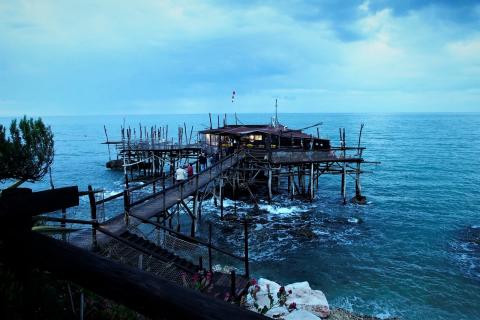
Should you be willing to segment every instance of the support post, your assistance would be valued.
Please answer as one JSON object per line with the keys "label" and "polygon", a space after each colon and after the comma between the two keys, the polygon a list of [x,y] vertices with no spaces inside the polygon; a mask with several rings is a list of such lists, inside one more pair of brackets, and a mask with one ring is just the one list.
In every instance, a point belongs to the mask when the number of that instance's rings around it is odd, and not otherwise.
{"label": "support post", "polygon": [[166,206],[166,201],[165,197],[166,199],[165,188],[165,180],[166,178],[165,173],[163,173],[162,182],[163,200],[162,198],[163,202],[163,210],[165,213],[167,209]]}
{"label": "support post", "polygon": [[79,316],[80,320],[84,320],[84,293],[82,288],[80,291],[80,314]]}
{"label": "support post", "polygon": [[341,180],[341,192],[343,200],[343,204],[345,205],[347,203],[346,198],[346,151],[345,134],[345,130],[344,128],[342,132],[341,130],[342,143],[343,155],[343,164]]}
{"label": "support post", "polygon": [[209,270],[212,274],[213,273],[212,256],[212,226],[210,222],[209,225],[209,238],[208,254]]}
{"label": "support post", "polygon": [[237,208],[236,191],[236,184],[235,180],[233,180],[232,195],[234,203],[234,213],[235,217],[237,213]]}
{"label": "support post", "polygon": [[224,210],[224,203],[223,205],[224,199],[224,193],[222,189],[223,189],[223,178],[221,178],[220,183],[219,192],[220,200],[220,204],[221,220],[225,219],[224,218],[224,214],[223,216]]}
{"label": "support post", "polygon": [[198,189],[197,190],[195,193],[193,201],[193,214],[195,218],[195,221],[193,234],[195,235],[195,233],[198,228],[198,222],[199,218],[198,213],[199,202]]}
{"label": "support post", "polygon": [[315,164],[311,163],[310,172],[310,181],[309,179],[310,185],[310,200],[311,202],[314,198],[314,165]]}
{"label": "support post", "polygon": [[236,296],[236,277],[235,270],[231,270],[230,279],[231,279],[230,288],[230,296],[232,300],[235,300]]}
{"label": "support post", "polygon": [[249,277],[249,247],[248,242],[249,244],[248,235],[248,226],[247,217],[245,217],[244,220],[244,255],[245,271],[245,275],[248,279]]}
{"label": "support post", "polygon": [[[90,206],[91,214],[91,220],[93,221],[97,219],[97,215],[96,208],[95,198],[92,186],[88,184],[88,194]],[[92,225],[92,243],[93,247],[97,247],[96,227],[95,225]]]}
{"label": "support post", "polygon": [[124,199],[124,218],[127,225],[128,225],[129,219],[130,201],[129,192],[127,188],[123,193]]}
{"label": "support post", "polygon": [[271,203],[272,197],[272,171],[271,167],[269,167],[268,174],[268,193],[269,199],[268,197],[269,203]]}

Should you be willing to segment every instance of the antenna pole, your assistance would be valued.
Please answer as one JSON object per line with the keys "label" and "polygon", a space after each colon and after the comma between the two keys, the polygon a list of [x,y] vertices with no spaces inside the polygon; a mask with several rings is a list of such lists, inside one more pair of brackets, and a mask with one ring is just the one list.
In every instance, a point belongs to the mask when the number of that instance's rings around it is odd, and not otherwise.
{"label": "antenna pole", "polygon": [[278,126],[278,111],[277,113],[278,105],[277,100],[276,98],[275,107],[275,126]]}

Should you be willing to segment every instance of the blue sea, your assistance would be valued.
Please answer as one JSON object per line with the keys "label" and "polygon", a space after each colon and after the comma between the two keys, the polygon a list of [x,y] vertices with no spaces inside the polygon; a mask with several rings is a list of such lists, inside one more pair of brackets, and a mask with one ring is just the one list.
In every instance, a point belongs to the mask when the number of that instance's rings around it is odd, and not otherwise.
{"label": "blue sea", "polygon": [[[323,291],[332,306],[381,317],[398,316],[404,319],[480,319],[480,114],[456,114],[452,113],[424,114],[329,114],[279,114],[280,122],[291,128],[302,128],[321,121],[320,135],[331,139],[333,145],[339,145],[338,128],[346,128],[347,144],[356,145],[360,124],[365,123],[362,144],[367,148],[363,155],[367,160],[380,161],[380,165],[363,166],[367,172],[362,177],[363,194],[368,198],[368,205],[342,205],[340,195],[340,176],[322,176],[316,197],[313,203],[289,199],[284,195],[276,195],[272,204],[261,203],[251,235],[251,269],[254,276],[267,278],[283,284],[308,280],[312,287]],[[122,189],[122,173],[104,168],[109,156],[103,129],[104,124],[111,140],[119,139],[122,122],[133,127],[169,124],[170,136],[176,135],[178,126],[194,126],[195,131],[206,127],[209,122],[208,115],[149,115],[145,116],[107,116],[45,117],[44,121],[51,126],[55,135],[55,159],[52,171],[54,186],[78,185],[84,191],[88,185],[113,193]],[[238,114],[242,123],[269,123],[271,114]],[[215,220],[217,216],[215,208],[207,203],[204,213],[208,219]],[[26,185],[38,189],[50,188],[47,176],[44,181]],[[237,203],[240,214],[252,210],[249,203]],[[354,194],[354,180],[348,179],[347,191],[351,198]],[[225,242],[234,242],[236,235],[225,233]],[[79,207],[77,215],[89,215]],[[228,122],[233,123],[234,116],[228,115]],[[10,119],[2,118],[1,123],[8,123]],[[307,238],[301,230],[309,230]],[[227,211],[233,207],[227,203]]]}

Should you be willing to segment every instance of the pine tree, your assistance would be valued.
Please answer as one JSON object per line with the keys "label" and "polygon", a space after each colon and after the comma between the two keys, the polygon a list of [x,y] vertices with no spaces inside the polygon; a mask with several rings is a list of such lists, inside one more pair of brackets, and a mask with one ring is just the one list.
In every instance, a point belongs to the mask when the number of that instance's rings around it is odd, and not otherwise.
{"label": "pine tree", "polygon": [[53,162],[54,156],[54,147],[53,134],[50,127],[45,125],[41,119],[34,120],[33,118],[28,119],[25,115],[18,123],[16,119],[11,122],[8,136],[6,128],[0,124],[0,183],[10,179],[15,179],[23,182],[28,181],[32,182],[39,181],[48,171]]}

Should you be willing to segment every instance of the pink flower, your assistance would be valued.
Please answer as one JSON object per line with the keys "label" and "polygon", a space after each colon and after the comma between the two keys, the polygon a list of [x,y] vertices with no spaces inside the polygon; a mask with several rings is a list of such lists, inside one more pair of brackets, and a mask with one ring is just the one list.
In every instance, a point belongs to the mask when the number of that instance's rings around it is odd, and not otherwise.
{"label": "pink flower", "polygon": [[257,280],[254,278],[253,277],[250,281],[251,285],[256,285],[257,284]]}
{"label": "pink flower", "polygon": [[192,281],[196,282],[200,280],[200,275],[197,273],[195,273],[192,277]]}
{"label": "pink flower", "polygon": [[292,294],[292,290],[288,290],[288,294]]}
{"label": "pink flower", "polygon": [[293,310],[296,309],[296,304],[297,303],[293,302],[289,304],[288,308],[289,310]]}
{"label": "pink flower", "polygon": [[285,289],[282,285],[279,289],[279,293],[284,293],[285,291]]}
{"label": "pink flower", "polygon": [[260,291],[260,289],[261,289],[259,285],[255,285],[255,289],[256,291]]}

